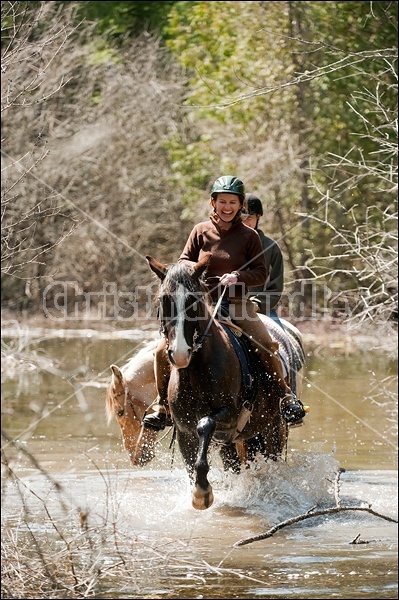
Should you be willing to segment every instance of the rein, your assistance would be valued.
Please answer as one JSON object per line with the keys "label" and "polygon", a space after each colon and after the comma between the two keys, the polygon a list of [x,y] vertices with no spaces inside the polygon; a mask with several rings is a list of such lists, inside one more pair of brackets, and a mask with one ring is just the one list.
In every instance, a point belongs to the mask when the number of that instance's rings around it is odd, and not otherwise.
{"label": "rein", "polygon": [[194,340],[193,353],[197,351],[202,348],[203,343],[205,339],[209,334],[209,331],[215,319],[220,306],[227,288],[225,286],[222,292],[215,307],[212,315],[209,320],[206,328],[203,334],[199,335],[198,339]]}

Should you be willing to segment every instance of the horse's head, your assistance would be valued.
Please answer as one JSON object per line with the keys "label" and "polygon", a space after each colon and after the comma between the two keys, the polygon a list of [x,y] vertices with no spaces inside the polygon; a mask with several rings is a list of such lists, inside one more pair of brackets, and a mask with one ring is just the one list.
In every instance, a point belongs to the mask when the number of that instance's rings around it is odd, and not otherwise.
{"label": "horse's head", "polygon": [[[133,466],[143,466],[155,456],[154,448],[157,432],[142,428],[142,418],[155,393],[155,385],[153,363],[153,358],[151,353],[149,363],[144,365],[140,372],[135,373],[136,377],[130,380],[126,379],[125,375],[117,365],[111,365],[112,377],[106,396],[106,408],[109,422],[114,416],[121,430],[123,443]],[[144,396],[148,387],[148,399]]]}
{"label": "horse's head", "polygon": [[189,364],[195,347],[195,341],[200,331],[201,322],[205,322],[209,319],[208,302],[208,291],[200,279],[206,270],[210,260],[211,254],[207,253],[201,260],[193,266],[187,263],[177,263],[169,268],[148,255],[146,258],[151,269],[161,281],[158,293],[159,309],[162,330],[167,340],[168,356],[171,364],[177,368],[186,368]]}

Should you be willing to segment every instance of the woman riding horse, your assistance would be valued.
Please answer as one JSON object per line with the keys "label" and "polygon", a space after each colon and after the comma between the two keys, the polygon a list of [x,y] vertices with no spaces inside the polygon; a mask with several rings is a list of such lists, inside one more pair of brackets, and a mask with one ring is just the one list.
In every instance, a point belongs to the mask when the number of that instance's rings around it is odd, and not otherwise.
{"label": "woman riding horse", "polygon": [[[278,344],[273,342],[265,326],[258,316],[253,302],[246,297],[249,286],[262,285],[266,281],[269,265],[265,264],[263,250],[258,234],[243,223],[240,216],[245,198],[245,191],[243,182],[235,176],[222,176],[216,180],[212,188],[210,201],[212,208],[210,220],[199,224],[193,228],[178,262],[185,262],[194,265],[208,253],[212,255],[207,271],[207,280],[208,288],[214,302],[218,301],[223,289],[228,288],[222,302],[232,320],[239,324],[245,335],[249,337],[271,382],[278,389],[279,407],[283,419],[290,425],[300,424],[305,414],[302,403],[293,393],[285,381],[281,363],[278,356]],[[143,423],[146,428],[160,430],[170,423],[168,407],[168,386],[170,371],[166,339],[162,337],[155,352],[155,373],[158,395],[154,412],[143,419]]]}

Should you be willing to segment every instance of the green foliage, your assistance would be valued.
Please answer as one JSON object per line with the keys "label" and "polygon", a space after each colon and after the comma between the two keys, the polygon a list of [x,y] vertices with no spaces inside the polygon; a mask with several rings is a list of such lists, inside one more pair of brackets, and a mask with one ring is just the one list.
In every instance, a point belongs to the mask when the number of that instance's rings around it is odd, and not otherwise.
{"label": "green foliage", "polygon": [[96,33],[102,34],[111,39],[123,38],[125,36],[134,36],[139,34],[144,31],[161,31],[166,20],[170,9],[176,3],[172,1],[126,1],[122,2],[106,1],[94,1],[91,0],[78,3],[79,7],[77,15],[79,19],[85,19],[91,22],[96,22]]}
{"label": "green foliage", "polygon": [[[254,90],[278,88],[286,79],[292,69],[292,65],[282,45],[274,39],[266,39],[262,27],[265,17],[286,32],[286,15],[277,2],[268,2],[266,11],[262,2],[235,2],[178,2],[171,11],[166,40],[167,45],[187,69],[190,85],[185,103],[190,121],[201,134],[188,145],[183,143],[187,153],[193,151],[194,155],[210,157],[211,166],[208,183],[221,173],[243,171],[238,158],[263,142],[267,131],[273,137],[279,138],[282,129],[286,129],[286,121],[281,110],[282,101],[287,110],[292,110],[294,99],[293,91],[289,89],[282,90],[280,94],[254,95]],[[186,172],[188,185],[196,185],[195,177]],[[185,160],[186,164],[194,162],[186,155]],[[259,172],[258,181],[265,175]],[[176,161],[172,152],[172,162]]]}
{"label": "green foliage", "polygon": [[112,62],[116,63],[121,61],[118,53],[114,49],[107,47],[101,47],[97,46],[93,46],[93,49],[89,56],[89,61],[92,65],[107,64]]}
{"label": "green foliage", "polygon": [[[309,119],[318,126],[314,129],[315,135],[308,138],[312,148],[317,149],[320,156],[331,154],[344,156],[351,152],[353,162],[373,157],[373,163],[384,160],[381,139],[371,134],[371,127],[393,141],[394,130],[390,125],[395,118],[397,103],[396,72],[388,66],[395,63],[397,55],[397,3],[359,1],[355,2],[310,2],[294,3],[298,8],[302,25],[313,43],[319,39],[319,47],[310,59],[305,59],[302,66],[310,71],[318,68],[322,76],[312,80],[305,96],[310,102]],[[343,175],[346,179],[350,174],[350,170]]]}
{"label": "green foliage", "polygon": [[[269,145],[275,157],[281,152],[284,162],[294,152],[294,163],[289,174],[285,168],[280,178],[277,160],[259,166],[258,181],[267,180],[266,191],[279,188],[280,203],[288,210],[303,210],[303,199],[298,192],[307,186],[307,211],[318,210],[319,189],[334,191],[344,208],[368,206],[372,202],[386,203],[386,194],[394,182],[387,180],[384,184],[385,170],[389,170],[395,136],[394,124],[397,104],[396,71],[389,66],[397,63],[397,3],[385,2],[242,2],[229,2],[177,2],[169,18],[167,44],[188,70],[190,82],[186,103],[193,123],[208,135],[199,137],[194,144],[186,145],[185,164],[196,163],[196,157],[206,155],[206,150],[223,164],[224,157],[245,172],[241,158],[251,148]],[[309,228],[302,233],[325,241]],[[305,173],[312,167],[312,181]],[[235,153],[232,144],[240,147]],[[193,176],[190,184],[197,185]]]}
{"label": "green foliage", "polygon": [[[289,72],[290,66],[282,53],[280,44],[268,43],[260,26],[265,12],[259,2],[233,2],[206,2],[176,3],[169,19],[167,44],[191,73],[191,88],[187,104],[197,108],[199,117],[207,116],[228,124],[234,117],[234,125],[243,128],[250,124],[253,118],[265,110],[273,114],[270,97],[266,102],[261,96],[251,97],[251,102],[245,101],[242,94],[249,94],[258,88],[272,87],[282,83]],[[270,18],[284,30],[284,14],[276,7],[277,3],[271,2],[268,8]],[[202,26],[206,21],[207,27]]]}
{"label": "green foliage", "polygon": [[[126,107],[118,112],[108,99],[125,90],[127,72],[137,58],[137,72],[130,77],[134,91],[127,100],[128,108],[142,89],[153,98],[153,107],[162,108],[155,121],[153,108],[148,112],[148,95],[142,101],[132,143],[125,142],[140,158],[149,156],[148,139],[156,140],[167,164],[163,168],[165,180],[175,190],[176,206],[183,208],[183,218],[195,219],[215,178],[228,172],[239,175],[249,190],[258,192],[267,207],[263,227],[280,240],[293,273],[298,265],[305,268],[309,257],[330,255],[345,268],[352,263],[352,254],[346,254],[331,233],[331,224],[335,231],[351,231],[354,222],[360,229],[364,223],[383,233],[396,223],[383,212],[389,205],[395,214],[395,191],[397,184],[397,3],[360,1],[233,1],[219,2],[199,1],[167,2],[38,2],[2,3],[3,44],[13,32],[12,23],[23,21],[25,8],[30,14],[45,8],[47,21],[57,21],[64,7],[77,8],[77,17],[69,23],[82,22],[76,36],[76,52],[68,55],[67,77],[64,87],[64,102],[54,103],[54,113],[50,120],[58,126],[80,105],[84,75],[88,75],[84,92],[89,100],[87,122],[106,115],[105,121],[125,115]],[[169,54],[166,62],[157,53],[157,65],[162,73],[179,64],[166,88],[154,80],[149,47],[143,42],[133,58],[130,50],[139,32],[155,31],[158,44],[165,43]],[[48,108],[40,106],[30,122],[47,128]],[[160,127],[163,103],[173,98],[174,114]],[[38,39],[45,24],[38,19],[28,36],[29,43]],[[338,287],[351,286],[352,279],[340,273]],[[3,7],[7,5],[12,8],[9,16]],[[151,36],[145,32],[142,39],[149,40]],[[121,146],[118,138],[113,152]]]}

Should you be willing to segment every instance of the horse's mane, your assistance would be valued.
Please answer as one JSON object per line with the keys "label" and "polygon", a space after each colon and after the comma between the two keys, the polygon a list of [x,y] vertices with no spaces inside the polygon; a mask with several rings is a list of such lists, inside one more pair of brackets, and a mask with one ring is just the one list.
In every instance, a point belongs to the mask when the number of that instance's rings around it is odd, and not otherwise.
{"label": "horse's mane", "polygon": [[171,265],[161,286],[160,295],[170,293],[176,292],[179,286],[182,286],[190,292],[195,293],[200,292],[204,294],[206,300],[210,303],[210,298],[208,289],[201,278],[197,280],[193,278],[194,269],[192,265],[182,262]]}
{"label": "horse's mane", "polygon": [[108,387],[106,392],[105,405],[107,421],[108,425],[109,424],[114,416],[115,416],[116,408],[116,401],[115,397],[113,393],[113,388],[112,381],[111,381]]}

